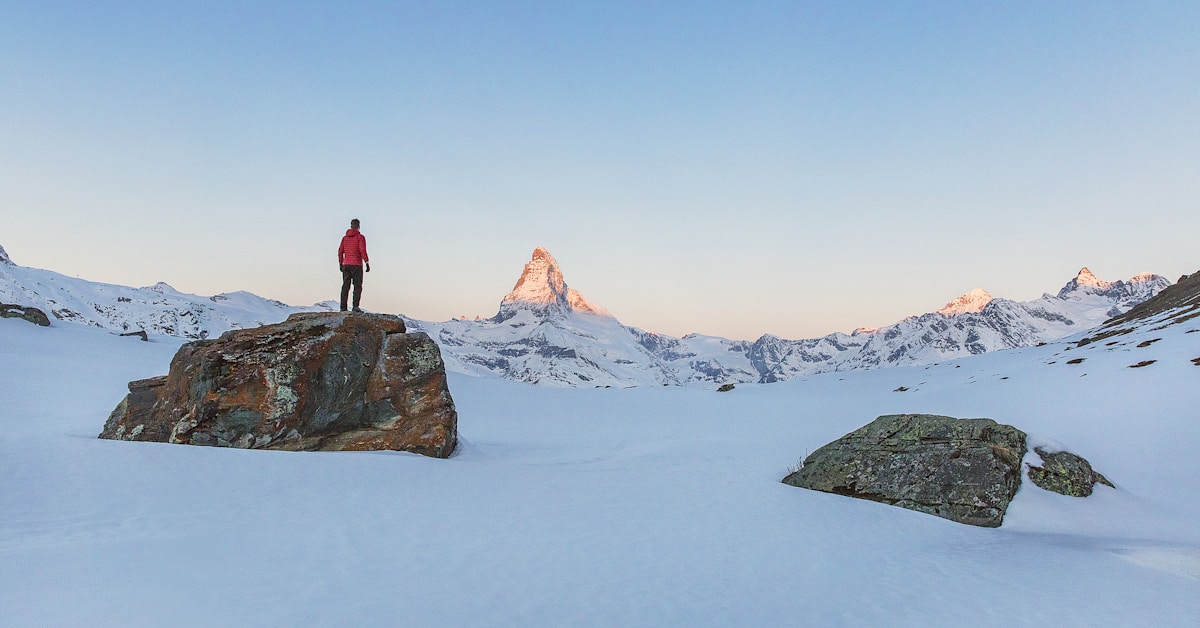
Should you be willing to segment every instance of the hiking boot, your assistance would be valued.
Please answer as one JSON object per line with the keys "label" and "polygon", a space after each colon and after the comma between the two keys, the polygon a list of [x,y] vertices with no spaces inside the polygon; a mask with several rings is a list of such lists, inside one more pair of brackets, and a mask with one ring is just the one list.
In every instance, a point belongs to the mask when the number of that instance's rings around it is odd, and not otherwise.
{"label": "hiking boot", "polygon": [[362,309],[356,306],[357,307],[353,307],[352,312],[358,313],[362,313],[363,311]]}

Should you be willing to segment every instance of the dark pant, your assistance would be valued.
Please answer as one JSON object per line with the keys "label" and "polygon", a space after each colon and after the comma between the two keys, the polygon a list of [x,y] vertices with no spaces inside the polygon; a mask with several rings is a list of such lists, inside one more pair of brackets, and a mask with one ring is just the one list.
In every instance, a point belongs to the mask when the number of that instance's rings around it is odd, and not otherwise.
{"label": "dark pant", "polygon": [[340,296],[340,307],[341,311],[347,311],[347,301],[351,286],[352,284],[354,289],[353,296],[353,307],[358,309],[360,303],[363,283],[363,267],[360,265],[343,265],[342,269],[343,281]]}

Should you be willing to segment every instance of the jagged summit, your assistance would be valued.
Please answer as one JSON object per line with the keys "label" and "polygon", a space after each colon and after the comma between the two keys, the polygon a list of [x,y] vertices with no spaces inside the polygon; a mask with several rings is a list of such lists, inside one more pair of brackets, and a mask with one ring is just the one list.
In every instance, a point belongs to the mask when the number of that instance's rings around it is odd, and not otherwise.
{"label": "jagged summit", "polygon": [[0,264],[15,265],[2,246],[0,246]]}
{"label": "jagged summit", "polygon": [[567,302],[565,281],[556,261],[544,247],[539,247],[534,250],[531,260],[525,265],[522,273],[511,292],[503,298],[502,304],[521,302],[536,304],[567,306]]}
{"label": "jagged summit", "polygon": [[1142,273],[1133,277],[1127,281],[1120,280],[1113,282],[1100,279],[1087,267],[1083,267],[1076,276],[1059,291],[1058,298],[1085,298],[1089,295],[1097,295],[1111,298],[1126,307],[1147,299],[1171,284],[1169,281],[1158,275],[1151,273]]}
{"label": "jagged summit", "polygon": [[1089,268],[1085,266],[1079,271],[1077,275],[1072,281],[1068,283],[1068,287],[1074,284],[1074,287],[1084,287],[1095,288],[1099,290],[1103,290],[1112,286],[1112,282],[1102,280],[1095,276]]}
{"label": "jagged summit", "polygon": [[965,313],[975,313],[982,312],[988,303],[990,303],[993,299],[992,295],[982,288],[977,288],[953,300],[937,311],[937,313],[947,316],[954,316]]}
{"label": "jagged summit", "polygon": [[497,318],[503,320],[511,317],[514,312],[519,309],[531,310],[543,315],[562,315],[574,312],[612,317],[605,309],[590,302],[577,291],[567,286],[557,262],[547,249],[537,246],[511,292],[503,298]]}

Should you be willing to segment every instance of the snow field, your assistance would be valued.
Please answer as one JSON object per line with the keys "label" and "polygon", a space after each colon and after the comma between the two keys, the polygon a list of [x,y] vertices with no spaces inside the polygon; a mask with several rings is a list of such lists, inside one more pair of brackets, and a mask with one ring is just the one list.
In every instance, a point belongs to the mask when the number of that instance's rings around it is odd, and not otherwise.
{"label": "snow field", "polygon": [[[923,367],[819,375],[780,384],[740,385],[728,394],[694,388],[558,389],[452,374],[449,383],[460,412],[461,451],[448,461],[398,453],[289,453],[105,441],[94,438],[131,380],[165,373],[179,340],[155,336],[150,344],[64,323],[44,330],[14,319],[0,321],[0,622],[14,626],[412,625],[416,626],[913,625],[1195,625],[1200,611],[1200,475],[1192,462],[1200,440],[1199,334],[1184,326],[1122,337],[1120,346],[1051,344]],[[1024,482],[1001,529],[974,528],[894,507],[793,488],[778,482],[797,458],[885,413],[922,412],[997,419],[1081,454],[1118,486],[1081,499],[1053,495]],[[1164,338],[1140,349],[1139,340]]]}

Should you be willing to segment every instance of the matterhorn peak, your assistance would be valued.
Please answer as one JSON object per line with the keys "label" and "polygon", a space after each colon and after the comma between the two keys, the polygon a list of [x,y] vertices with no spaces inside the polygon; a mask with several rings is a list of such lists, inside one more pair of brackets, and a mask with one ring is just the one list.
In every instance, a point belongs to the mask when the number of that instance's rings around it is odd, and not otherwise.
{"label": "matterhorn peak", "polygon": [[559,313],[580,312],[604,316],[611,316],[606,310],[588,301],[575,290],[568,287],[556,260],[547,249],[539,246],[534,250],[530,260],[525,266],[512,291],[502,299],[499,318],[509,318],[505,314],[515,309],[529,309],[546,314]]}
{"label": "matterhorn peak", "polygon": [[939,309],[937,313],[947,316],[954,316],[966,313],[975,313],[982,312],[988,303],[990,303],[993,299],[992,295],[982,288],[976,288],[946,304],[943,308]]}
{"label": "matterhorn peak", "polygon": [[522,302],[533,304],[567,306],[566,292],[567,288],[557,261],[544,247],[537,247],[533,252],[531,260],[525,265],[522,273],[511,292],[503,298],[502,304]]}

